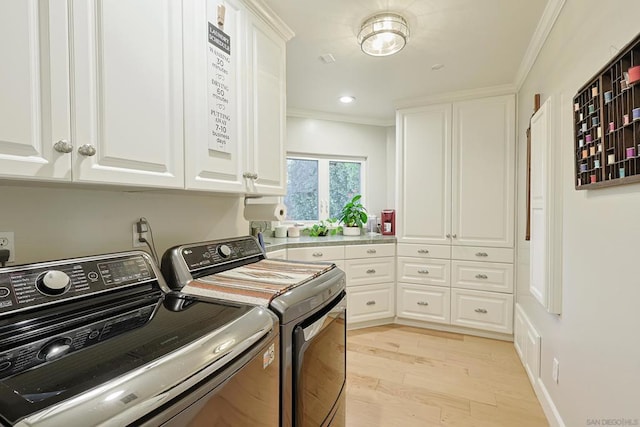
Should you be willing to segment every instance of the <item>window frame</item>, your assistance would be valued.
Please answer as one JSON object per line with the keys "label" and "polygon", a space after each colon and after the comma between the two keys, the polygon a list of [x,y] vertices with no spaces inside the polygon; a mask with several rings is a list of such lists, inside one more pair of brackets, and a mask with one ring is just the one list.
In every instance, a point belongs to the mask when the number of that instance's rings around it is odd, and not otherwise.
{"label": "window frame", "polygon": [[[330,172],[330,162],[347,162],[360,164],[360,184],[361,203],[365,204],[367,199],[367,188],[366,184],[367,168],[367,157],[360,156],[328,155],[292,152],[286,152],[286,159],[318,161],[318,220],[291,220],[281,221],[285,224],[294,224],[311,225],[330,218],[329,214]],[[280,202],[284,204],[284,196],[280,198]],[[286,185],[288,186],[288,176]]]}

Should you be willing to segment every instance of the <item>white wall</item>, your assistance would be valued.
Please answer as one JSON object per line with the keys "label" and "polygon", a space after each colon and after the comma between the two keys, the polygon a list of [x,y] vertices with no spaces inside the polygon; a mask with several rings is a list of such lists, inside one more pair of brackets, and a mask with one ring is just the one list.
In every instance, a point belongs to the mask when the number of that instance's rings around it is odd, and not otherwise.
{"label": "white wall", "polygon": [[242,217],[242,199],[238,197],[218,197],[202,193],[164,194],[158,191],[142,192],[131,192],[112,190],[15,185],[0,185],[0,231],[14,231],[17,263],[24,263],[128,250],[132,249],[132,224],[142,215],[150,221],[159,257],[169,247],[177,244],[230,237],[248,234],[248,223]]}
{"label": "white wall", "polygon": [[[518,95],[519,162],[518,239],[519,253],[518,300],[542,337],[541,379],[566,426],[586,426],[589,419],[628,419],[640,421],[640,276],[638,268],[640,231],[640,184],[587,191],[575,191],[573,184],[573,130],[572,99],[578,89],[606,64],[616,51],[611,46],[620,48],[636,36],[639,29],[640,2],[631,0],[567,0],[565,5],[551,33]],[[563,203],[563,299],[562,316],[549,315],[528,293],[528,242],[524,241],[526,128],[532,113],[534,93],[540,93],[543,101],[551,95],[558,101],[553,115],[557,125],[557,144],[561,144]],[[552,357],[558,357],[560,364],[559,385],[551,379]]]}
{"label": "white wall", "polygon": [[323,120],[294,117],[287,117],[287,152],[309,154],[318,154],[326,156],[336,155],[345,156],[365,157],[367,161],[365,206],[370,214],[379,216],[382,209],[391,208],[388,203],[387,194],[387,127]]}

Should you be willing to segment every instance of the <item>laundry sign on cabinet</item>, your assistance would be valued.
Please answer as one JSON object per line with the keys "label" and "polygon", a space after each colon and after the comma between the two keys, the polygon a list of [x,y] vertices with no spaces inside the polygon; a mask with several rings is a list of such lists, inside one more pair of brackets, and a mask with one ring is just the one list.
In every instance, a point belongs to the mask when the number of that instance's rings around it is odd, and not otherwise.
{"label": "laundry sign on cabinet", "polygon": [[232,91],[235,87],[236,69],[236,58],[233,54],[234,48],[233,41],[228,33],[224,31],[225,27],[234,29],[236,24],[231,14],[231,19],[226,19],[226,8],[224,4],[209,0],[207,4],[208,28],[208,80],[209,96],[208,145],[209,149],[228,153],[232,151],[231,146],[236,143],[237,127],[237,118],[232,114],[235,110],[236,94]]}

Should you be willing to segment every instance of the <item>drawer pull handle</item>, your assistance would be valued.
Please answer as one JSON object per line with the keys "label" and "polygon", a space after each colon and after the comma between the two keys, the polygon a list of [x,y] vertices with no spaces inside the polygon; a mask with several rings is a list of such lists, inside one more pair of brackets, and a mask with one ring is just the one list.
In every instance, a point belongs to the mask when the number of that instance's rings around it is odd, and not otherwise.
{"label": "drawer pull handle", "polygon": [[478,279],[488,279],[488,276],[484,274],[477,274],[475,277]]}
{"label": "drawer pull handle", "polygon": [[417,305],[424,306],[428,306],[429,304],[428,302],[424,301],[419,301],[418,300]]}
{"label": "drawer pull handle", "polygon": [[322,257],[323,255],[323,253],[321,252],[315,252],[311,255],[314,257]]}
{"label": "drawer pull handle", "polygon": [[374,249],[368,249],[366,252],[369,254],[375,254],[377,251]]}
{"label": "drawer pull handle", "polygon": [[419,249],[417,252],[420,254],[428,254],[429,252],[429,250],[423,249]]}
{"label": "drawer pull handle", "polygon": [[374,269],[369,269],[365,272],[368,274],[375,274],[376,272],[376,270]]}
{"label": "drawer pull handle", "polygon": [[475,254],[477,257],[488,257],[488,254],[485,252],[479,252]]}
{"label": "drawer pull handle", "polygon": [[429,270],[418,270],[418,273],[421,274],[429,274]]}
{"label": "drawer pull handle", "polygon": [[366,304],[368,306],[372,306],[376,304],[377,303],[373,300],[369,301],[367,301]]}
{"label": "drawer pull handle", "polygon": [[474,312],[485,314],[489,312],[486,309],[478,308],[474,310],[476,311]]}

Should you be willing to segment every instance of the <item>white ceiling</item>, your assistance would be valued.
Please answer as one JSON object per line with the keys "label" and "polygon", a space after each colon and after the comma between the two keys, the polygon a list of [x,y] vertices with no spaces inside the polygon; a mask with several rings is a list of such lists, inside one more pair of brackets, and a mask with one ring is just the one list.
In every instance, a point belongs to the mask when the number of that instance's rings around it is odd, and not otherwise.
{"label": "white ceiling", "polygon": [[[391,123],[394,117],[395,104],[403,100],[474,89],[513,84],[530,41],[548,0],[264,0],[291,28],[297,35],[287,43],[287,104],[289,110],[345,115],[351,117]],[[387,10],[399,12],[408,20],[410,28],[409,42],[401,52],[389,57],[370,57],[361,51],[356,40],[360,25],[365,18],[377,12]],[[338,98],[343,95],[356,96],[356,102],[347,105],[339,103]],[[335,57],[336,63],[326,64],[318,58],[328,52]],[[445,64],[443,69],[436,71],[432,70],[433,64]]]}

